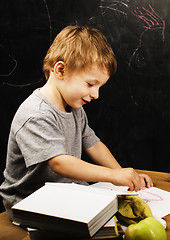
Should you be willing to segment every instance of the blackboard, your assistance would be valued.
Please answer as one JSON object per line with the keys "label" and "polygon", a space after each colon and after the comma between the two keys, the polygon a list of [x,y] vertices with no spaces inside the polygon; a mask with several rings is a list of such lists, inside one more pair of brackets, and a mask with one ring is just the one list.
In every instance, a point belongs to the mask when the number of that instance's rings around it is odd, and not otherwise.
{"label": "blackboard", "polygon": [[90,125],[101,139],[108,147],[122,166],[169,172],[170,168],[170,40],[170,9],[168,0],[85,0],[4,0],[0,0],[0,7],[0,86],[1,132],[0,136],[1,174],[0,180],[3,180],[2,172],[5,166],[5,159],[8,136],[11,122],[15,112],[21,103],[35,88],[40,87],[46,82],[42,72],[42,62],[46,52],[57,33],[67,25],[86,24],[98,28],[107,38],[116,54],[118,65],[118,71],[100,91],[100,99],[86,106],[86,112],[88,116]]}

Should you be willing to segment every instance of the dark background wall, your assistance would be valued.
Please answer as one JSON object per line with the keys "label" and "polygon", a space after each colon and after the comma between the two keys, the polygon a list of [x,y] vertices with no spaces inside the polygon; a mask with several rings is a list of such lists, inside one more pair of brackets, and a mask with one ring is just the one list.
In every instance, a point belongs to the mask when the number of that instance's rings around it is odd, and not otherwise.
{"label": "dark background wall", "polygon": [[1,115],[0,154],[0,184],[3,180],[3,171],[5,167],[5,161],[7,142],[11,122],[15,112],[20,104],[35,88],[40,87],[46,82],[42,72],[42,62],[46,52],[56,35],[61,29],[70,24],[87,24],[96,27],[105,34],[116,55],[118,63],[118,71],[100,91],[100,99],[85,107],[91,125],[101,139],[110,149],[122,166],[126,167],[130,166],[135,168],[170,172],[170,40],[170,15],[169,0],[99,0],[14,0],[0,0],[0,111]]}

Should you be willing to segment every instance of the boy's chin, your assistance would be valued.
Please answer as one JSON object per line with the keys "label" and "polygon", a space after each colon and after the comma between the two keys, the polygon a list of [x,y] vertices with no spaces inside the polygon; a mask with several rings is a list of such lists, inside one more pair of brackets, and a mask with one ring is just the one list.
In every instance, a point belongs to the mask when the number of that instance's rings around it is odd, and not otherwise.
{"label": "boy's chin", "polygon": [[67,112],[69,112],[73,109],[72,108],[76,109],[80,109],[83,105],[84,104],[80,105],[82,104],[77,105],[79,104],[75,105],[67,105]]}

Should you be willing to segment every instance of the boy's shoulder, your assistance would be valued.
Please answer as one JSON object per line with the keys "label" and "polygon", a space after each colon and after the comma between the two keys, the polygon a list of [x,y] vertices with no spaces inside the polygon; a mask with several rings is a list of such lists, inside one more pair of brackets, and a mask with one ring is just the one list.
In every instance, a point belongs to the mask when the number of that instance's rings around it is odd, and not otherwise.
{"label": "boy's shoulder", "polygon": [[42,106],[43,99],[41,95],[40,93],[39,95],[39,91],[37,88],[19,107],[15,115],[16,116],[21,115],[19,114],[26,115],[32,115],[38,113],[41,108],[41,104]]}
{"label": "boy's shoulder", "polygon": [[37,89],[21,104],[16,112],[11,125],[18,129],[31,119],[35,119],[48,118],[53,115],[53,112],[49,105],[45,103],[43,98],[40,93],[39,95],[39,90]]}

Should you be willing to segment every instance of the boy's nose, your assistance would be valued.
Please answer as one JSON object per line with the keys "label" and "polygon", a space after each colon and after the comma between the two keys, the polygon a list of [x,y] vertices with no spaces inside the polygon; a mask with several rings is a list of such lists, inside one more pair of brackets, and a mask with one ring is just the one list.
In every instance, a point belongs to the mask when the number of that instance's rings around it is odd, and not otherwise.
{"label": "boy's nose", "polygon": [[98,99],[99,97],[99,90],[100,89],[94,88],[91,93],[91,98],[94,99]]}

